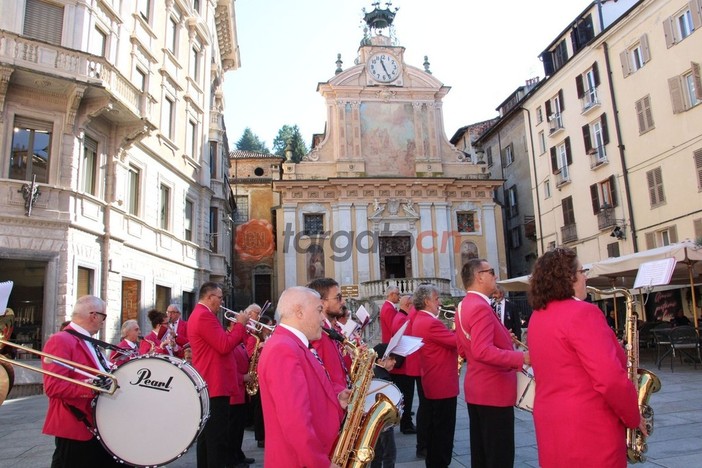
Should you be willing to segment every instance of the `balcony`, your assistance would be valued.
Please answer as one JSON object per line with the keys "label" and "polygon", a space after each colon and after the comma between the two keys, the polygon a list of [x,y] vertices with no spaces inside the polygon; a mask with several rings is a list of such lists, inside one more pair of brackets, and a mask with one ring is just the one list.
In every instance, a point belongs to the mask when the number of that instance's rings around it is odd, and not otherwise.
{"label": "balcony", "polygon": [[607,205],[603,205],[597,215],[598,222],[598,226],[599,230],[604,230],[612,227],[616,225],[616,220],[614,210],[614,208]]}
{"label": "balcony", "polygon": [[553,136],[561,132],[564,128],[563,121],[561,113],[550,114],[549,119],[549,136]]}
{"label": "balcony", "polygon": [[568,166],[562,166],[556,174],[556,186],[559,187],[571,182],[570,181]]}
{"label": "balcony", "polygon": [[11,79],[45,93],[54,89],[64,90],[70,86],[75,86],[72,98],[75,106],[84,101],[91,102],[86,111],[94,117],[98,114],[118,125],[129,125],[142,124],[151,117],[153,100],[121,74],[106,58],[31,39],[6,31],[0,31],[0,61],[14,68]]}
{"label": "balcony", "polygon": [[581,99],[581,112],[583,115],[589,113],[593,109],[597,108],[601,105],[596,88],[585,90],[584,96]]}
{"label": "balcony", "polygon": [[600,145],[594,148],[593,148],[588,151],[588,155],[590,159],[590,168],[593,169],[602,165],[608,163],[605,146],[604,145]]}
{"label": "balcony", "polygon": [[561,227],[561,235],[563,243],[568,243],[576,241],[578,239],[577,234],[576,224],[575,223],[569,224]]}

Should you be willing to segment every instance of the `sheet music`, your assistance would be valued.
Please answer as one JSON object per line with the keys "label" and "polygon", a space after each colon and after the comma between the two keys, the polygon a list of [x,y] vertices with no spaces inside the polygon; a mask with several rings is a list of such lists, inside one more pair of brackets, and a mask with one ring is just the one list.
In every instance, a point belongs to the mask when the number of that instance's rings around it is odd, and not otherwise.
{"label": "sheet music", "polygon": [[421,348],[424,344],[421,338],[417,337],[409,336],[402,336],[397,345],[393,350],[393,353],[402,356],[407,356],[415,352]]}
{"label": "sheet music", "polygon": [[668,258],[661,260],[653,261],[642,263],[639,267],[635,282],[633,288],[643,288],[669,284],[676,265],[676,258]]}
{"label": "sheet music", "polygon": [[4,316],[5,314],[11,291],[13,287],[13,281],[7,281],[0,283],[0,316]]}
{"label": "sheet music", "polygon": [[360,324],[353,320],[354,319],[350,319],[344,324],[337,321],[341,328],[343,333],[347,339],[351,339],[352,335],[356,330],[360,329]]}
{"label": "sheet music", "polygon": [[359,306],[355,313],[356,316],[361,324],[364,324],[370,320],[370,315],[369,313],[363,305]]}

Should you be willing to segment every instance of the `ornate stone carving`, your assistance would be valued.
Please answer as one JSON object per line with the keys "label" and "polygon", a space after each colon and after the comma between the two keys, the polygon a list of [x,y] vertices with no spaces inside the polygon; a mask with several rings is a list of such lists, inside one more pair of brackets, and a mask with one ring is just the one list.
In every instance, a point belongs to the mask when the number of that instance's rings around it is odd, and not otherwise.
{"label": "ornate stone carving", "polygon": [[68,96],[68,104],[66,112],[67,116],[64,131],[67,133],[71,133],[73,129],[79,107],[86,88],[85,86],[75,86],[72,93]]}
{"label": "ornate stone carving", "polygon": [[4,122],[4,107],[5,103],[6,95],[13,69],[8,67],[0,67],[0,123]]}

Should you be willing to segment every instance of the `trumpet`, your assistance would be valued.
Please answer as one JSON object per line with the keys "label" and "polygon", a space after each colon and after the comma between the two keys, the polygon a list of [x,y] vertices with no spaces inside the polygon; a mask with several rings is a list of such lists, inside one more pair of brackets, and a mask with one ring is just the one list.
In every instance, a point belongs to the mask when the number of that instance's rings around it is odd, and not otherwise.
{"label": "trumpet", "polygon": [[450,309],[439,307],[439,312],[441,315],[442,313],[445,320],[452,321],[455,319],[456,310],[454,309]]}
{"label": "trumpet", "polygon": [[[273,332],[274,326],[264,324],[260,322],[249,318],[248,322],[246,324],[246,328],[251,331],[258,333],[262,332],[264,329],[270,332]],[[241,312],[237,312],[222,306],[219,307],[224,311],[224,318],[231,322],[238,322],[237,318]]]}
{"label": "trumpet", "polygon": [[12,365],[21,367],[79,385],[101,393],[113,394],[118,387],[118,383],[116,379],[112,374],[98,370],[88,366],[37,350],[19,345],[5,340],[0,335],[0,345],[6,345],[42,357],[43,362],[47,364],[56,364],[73,371],[90,379],[96,380],[100,383],[95,384],[68,377],[54,372],[32,366],[16,360],[11,359],[3,355],[0,355],[0,361],[5,362]]}

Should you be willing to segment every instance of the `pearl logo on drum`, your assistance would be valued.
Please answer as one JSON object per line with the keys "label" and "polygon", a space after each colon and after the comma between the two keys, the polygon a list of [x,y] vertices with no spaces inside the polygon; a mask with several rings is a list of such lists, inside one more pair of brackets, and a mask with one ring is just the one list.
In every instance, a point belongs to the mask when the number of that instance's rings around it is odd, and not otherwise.
{"label": "pearl logo on drum", "polygon": [[173,376],[170,376],[166,381],[162,381],[154,379],[151,379],[151,371],[146,368],[142,368],[137,371],[138,378],[136,382],[130,381],[129,384],[162,391],[170,392],[171,388],[171,383],[173,380]]}

